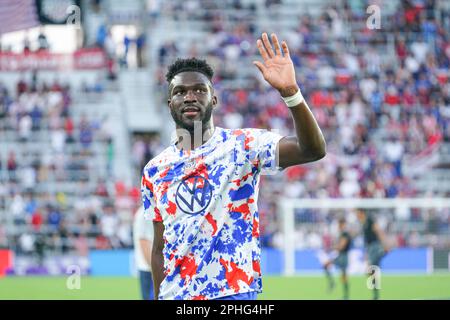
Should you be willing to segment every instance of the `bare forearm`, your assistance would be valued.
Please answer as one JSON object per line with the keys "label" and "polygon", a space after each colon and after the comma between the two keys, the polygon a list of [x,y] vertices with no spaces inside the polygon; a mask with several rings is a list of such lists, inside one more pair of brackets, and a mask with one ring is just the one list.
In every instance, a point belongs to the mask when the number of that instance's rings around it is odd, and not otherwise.
{"label": "bare forearm", "polygon": [[162,222],[155,221],[153,222],[154,230],[154,237],[152,253],[152,270],[154,286],[155,294],[155,300],[158,300],[160,290],[160,286],[165,277],[163,248],[164,250],[164,240],[163,236],[164,232],[164,226]]}
{"label": "bare forearm", "polygon": [[[291,114],[294,121],[295,129],[298,142],[300,148],[305,151],[309,151],[313,156],[322,157],[326,154],[326,143],[321,130],[313,114],[309,108],[306,101],[304,99],[303,102],[294,107],[290,108]],[[285,97],[294,95],[299,89],[298,87],[290,87],[280,91],[280,94]]]}
{"label": "bare forearm", "polygon": [[322,133],[315,119],[306,102],[304,102],[296,107],[290,108],[291,112],[294,122],[296,134],[300,148],[311,152],[311,154],[321,157],[325,156],[326,150],[326,143]]}
{"label": "bare forearm", "polygon": [[155,295],[153,299],[158,300],[160,286],[165,277],[164,268],[164,260],[162,252],[154,252],[153,250],[152,255],[151,264],[152,268],[152,272],[154,287]]}

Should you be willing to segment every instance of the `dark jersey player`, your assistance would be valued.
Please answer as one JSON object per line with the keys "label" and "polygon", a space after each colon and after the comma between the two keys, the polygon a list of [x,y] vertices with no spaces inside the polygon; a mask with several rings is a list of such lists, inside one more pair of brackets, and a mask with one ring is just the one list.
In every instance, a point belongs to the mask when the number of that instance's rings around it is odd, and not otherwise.
{"label": "dark jersey player", "polygon": [[[362,209],[357,209],[357,216],[362,226],[362,230],[364,239],[364,246],[366,254],[367,261],[369,266],[368,276],[371,277],[372,281],[376,281],[375,274],[375,269],[372,267],[380,267],[381,259],[386,255],[389,250],[385,234],[376,222],[372,216]],[[377,285],[373,282],[373,299],[375,300],[379,299],[379,289]]]}
{"label": "dark jersey player", "polygon": [[337,256],[328,261],[324,264],[324,268],[329,284],[330,291],[334,288],[334,281],[330,272],[330,269],[333,264],[341,270],[341,279],[343,287],[343,299],[349,299],[349,286],[347,273],[348,261],[348,253],[351,247],[352,239],[350,235],[346,229],[346,220],[342,218],[338,220],[339,234],[338,242],[336,246],[336,250]]}

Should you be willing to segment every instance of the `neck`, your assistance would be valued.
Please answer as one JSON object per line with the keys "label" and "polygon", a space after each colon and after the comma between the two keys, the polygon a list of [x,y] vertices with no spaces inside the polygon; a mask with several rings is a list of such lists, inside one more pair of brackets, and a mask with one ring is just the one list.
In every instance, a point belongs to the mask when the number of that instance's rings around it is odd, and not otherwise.
{"label": "neck", "polygon": [[194,130],[188,130],[184,128],[177,126],[176,129],[177,137],[177,141],[176,145],[179,149],[190,150],[194,149],[199,147],[208,141],[212,136],[215,130],[215,127],[213,123],[209,123],[203,127],[201,126],[194,126]]}

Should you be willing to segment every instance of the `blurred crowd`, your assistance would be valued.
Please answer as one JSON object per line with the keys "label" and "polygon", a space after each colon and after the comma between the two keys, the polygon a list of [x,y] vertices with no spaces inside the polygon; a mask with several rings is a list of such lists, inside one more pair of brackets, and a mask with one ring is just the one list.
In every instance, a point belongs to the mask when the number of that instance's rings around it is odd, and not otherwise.
{"label": "blurred crowd", "polygon": [[[8,90],[6,85],[0,83],[0,247],[10,247],[18,254],[40,255],[49,252],[67,253],[75,251],[81,255],[87,255],[89,248],[102,249],[132,247],[132,235],[131,226],[132,214],[140,204],[140,190],[136,187],[129,187],[119,180],[114,179],[113,165],[114,157],[114,143],[110,124],[107,117],[100,118],[94,113],[89,115],[73,108],[72,99],[73,89],[56,79],[50,84],[38,79],[37,73],[34,73],[30,80],[20,79],[13,90]],[[86,94],[90,92],[85,82],[76,94]]]}
{"label": "blurred crowd", "polygon": [[[177,57],[201,56],[213,65],[215,72],[214,83],[220,106],[213,115],[217,125],[228,128],[250,127],[269,128],[284,134],[293,134],[293,124],[289,112],[276,91],[266,85],[251,61],[258,58],[255,42],[262,32],[277,32],[279,37],[287,41],[296,69],[298,82],[326,138],[328,151],[326,158],[317,163],[289,168],[281,175],[264,177],[260,197],[262,241],[271,246],[279,234],[275,204],[280,196],[292,198],[377,198],[449,196],[448,191],[420,189],[416,187],[409,172],[419,167],[422,162],[438,152],[441,143],[450,142],[450,90],[449,77],[450,55],[449,11],[437,10],[435,1],[399,1],[391,16],[382,18],[382,29],[369,29],[366,24],[367,16],[364,4],[353,1],[342,1],[340,6],[328,5],[319,16],[302,15],[290,30],[262,30],[254,19],[238,19],[246,14],[251,17],[255,9],[251,5],[244,9],[222,14],[219,3],[208,2],[212,10],[194,10],[200,4],[193,0],[188,3],[176,1],[165,7],[165,14],[173,14],[173,19],[206,20],[203,38],[209,39],[200,46],[195,39],[185,41],[181,38],[163,43],[159,50],[159,67],[156,74],[159,92],[168,92],[164,76],[168,65]],[[397,246],[431,244],[432,233],[449,235],[450,213],[448,209],[436,212],[409,210],[401,218],[391,212],[391,221],[402,221],[406,228],[393,231]],[[297,210],[296,217],[299,224],[317,224],[325,231],[328,224],[326,216],[311,210]],[[438,225],[430,229],[407,228],[417,221]],[[300,238],[326,236],[299,228]],[[232,1],[234,6],[242,7],[241,1]],[[450,245],[449,239],[443,239],[445,245]],[[428,166],[416,175],[432,168]],[[177,10],[181,6],[186,10]]]}

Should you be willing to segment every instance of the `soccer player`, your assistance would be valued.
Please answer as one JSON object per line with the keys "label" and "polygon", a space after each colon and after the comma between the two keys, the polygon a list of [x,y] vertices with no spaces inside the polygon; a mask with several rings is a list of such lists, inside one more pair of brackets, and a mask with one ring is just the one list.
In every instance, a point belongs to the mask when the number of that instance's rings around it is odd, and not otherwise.
{"label": "soccer player", "polygon": [[284,137],[271,131],[260,129],[226,129],[214,126],[212,114],[218,103],[212,82],[213,71],[206,61],[194,58],[179,59],[169,66],[166,76],[168,83],[168,106],[176,126],[176,135],[172,144],[149,162],[143,170],[142,183],[143,202],[146,213],[153,221],[155,234],[152,255],[152,267],[156,299],[225,299],[254,300],[262,290],[260,263],[259,218],[257,205],[260,175],[273,173],[290,166],[319,160],[325,156],[326,143],[316,120],[302,96],[296,80],[294,67],[285,41],[280,45],[275,34],[271,35],[272,45],[267,33],[262,33],[262,39],[257,39],[257,46],[263,60],[254,62],[266,81],[278,92],[289,108],[295,125],[296,136]]}
{"label": "soccer player", "polygon": [[349,286],[347,274],[348,258],[348,253],[350,249],[352,240],[350,235],[346,229],[346,220],[342,217],[338,222],[339,231],[340,233],[336,249],[337,251],[337,257],[334,258],[328,261],[324,264],[324,268],[329,284],[330,290],[334,288],[334,281],[330,272],[330,269],[333,264],[337,266],[341,271],[341,279],[343,286],[343,299],[345,300],[349,299]]}
{"label": "soccer player", "polygon": [[144,210],[142,205],[135,214],[134,218],[133,229],[134,251],[136,267],[137,267],[142,299],[145,300],[154,300],[154,292],[151,268],[151,259],[152,245],[154,234],[153,229],[153,225],[146,220],[144,216]]}
{"label": "soccer player", "polygon": [[[368,263],[369,267],[368,277],[372,279],[372,281],[376,281],[375,272],[374,266],[379,267],[382,259],[387,253],[389,250],[387,243],[386,237],[383,231],[376,222],[372,216],[362,209],[357,209],[357,217],[361,224],[364,238],[364,244]],[[375,300],[379,299],[379,289],[377,284],[373,282],[373,299]]]}

